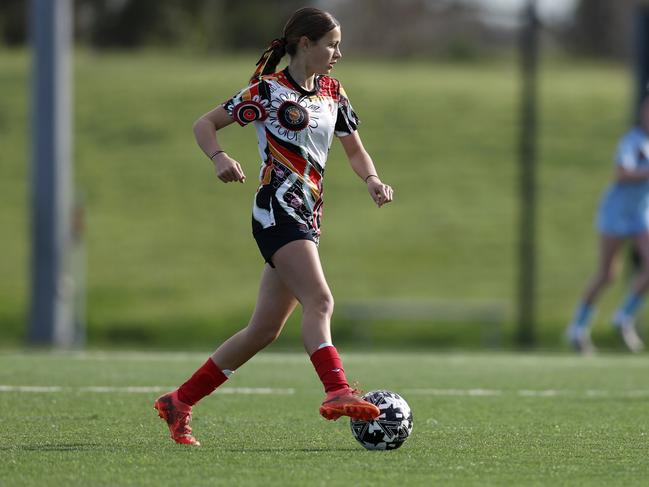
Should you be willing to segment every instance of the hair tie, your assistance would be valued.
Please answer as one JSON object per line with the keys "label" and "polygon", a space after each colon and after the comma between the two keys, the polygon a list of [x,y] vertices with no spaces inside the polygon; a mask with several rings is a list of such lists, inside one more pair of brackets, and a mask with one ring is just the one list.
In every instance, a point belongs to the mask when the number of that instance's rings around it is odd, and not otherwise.
{"label": "hair tie", "polygon": [[274,49],[283,48],[286,46],[286,40],[283,36],[282,38],[277,38],[273,40],[270,47]]}
{"label": "hair tie", "polygon": [[264,70],[271,56],[275,51],[280,49],[282,50],[279,57],[283,57],[285,54],[286,41],[285,38],[277,38],[272,41],[269,47],[268,46],[257,62],[255,71],[250,79],[250,83],[253,83],[259,81],[264,72]]}

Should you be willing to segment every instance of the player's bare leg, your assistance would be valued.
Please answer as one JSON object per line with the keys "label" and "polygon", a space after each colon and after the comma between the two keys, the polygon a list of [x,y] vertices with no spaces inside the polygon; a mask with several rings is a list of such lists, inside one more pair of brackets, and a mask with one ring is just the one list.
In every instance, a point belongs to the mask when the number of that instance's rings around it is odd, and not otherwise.
{"label": "player's bare leg", "polygon": [[330,322],[333,311],[334,301],[322,269],[316,245],[311,240],[297,240],[289,243],[278,250],[273,257],[273,261],[282,280],[302,305],[303,313],[301,328],[304,345],[325,388],[326,396],[320,408],[320,414],[327,419],[335,420],[342,416],[349,416],[355,419],[369,420],[378,417],[380,412],[376,406],[358,397],[357,391],[350,388],[344,373],[341,360],[331,340]]}
{"label": "player's bare leg", "polygon": [[618,271],[616,258],[624,242],[624,238],[615,237],[601,234],[600,241],[598,259],[598,268],[596,273],[590,282],[583,296],[583,301],[592,304],[599,296],[602,291],[613,281]]}
{"label": "player's bare leg", "polygon": [[298,302],[292,292],[284,283],[275,269],[266,264],[263,272],[256,306],[248,326],[225,341],[211,356],[213,361],[223,369],[235,370],[276,339],[279,335],[286,321],[295,308]]}
{"label": "player's bare leg", "polygon": [[616,257],[625,239],[601,234],[600,241],[597,272],[590,282],[575,313],[574,317],[567,331],[567,337],[570,344],[576,351],[586,355],[593,354],[596,350],[590,338],[590,323],[594,309],[594,304],[597,298],[613,279],[616,273]]}
{"label": "player's bare leg", "polygon": [[[263,272],[256,307],[248,326],[224,342],[212,355],[208,361],[181,388],[197,377],[196,381],[205,382],[205,378],[196,375],[203,369],[210,369],[203,375],[216,374],[229,374],[274,340],[280,333],[288,317],[295,308],[297,301],[270,266],[266,266]],[[199,446],[200,444],[193,435],[190,424],[193,404],[212,391],[211,386],[201,392],[200,388],[195,387],[189,404],[182,401],[179,397],[179,389],[166,394],[157,399],[154,406],[158,411],[159,416],[167,422],[172,439],[178,443]],[[227,377],[223,377],[213,385],[224,381]]]}
{"label": "player's bare leg", "polygon": [[624,345],[632,352],[636,353],[644,350],[644,343],[637,332],[635,324],[635,318],[644,300],[645,295],[649,286],[649,233],[643,233],[634,238],[635,247],[640,257],[640,268],[635,277],[631,290],[627,295],[622,305],[616,312],[613,318],[613,323]]}

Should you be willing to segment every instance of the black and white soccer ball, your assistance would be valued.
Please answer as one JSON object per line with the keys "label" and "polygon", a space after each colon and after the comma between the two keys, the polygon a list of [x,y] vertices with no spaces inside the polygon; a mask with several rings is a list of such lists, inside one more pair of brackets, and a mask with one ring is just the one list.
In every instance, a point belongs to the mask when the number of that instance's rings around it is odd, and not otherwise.
{"label": "black and white soccer ball", "polygon": [[364,421],[351,419],[350,424],[353,435],[362,446],[370,450],[392,450],[400,447],[411,434],[413,426],[413,417],[411,409],[405,400],[399,395],[393,392],[384,390],[376,390],[363,395],[363,399],[376,405],[381,411],[380,417],[373,421]]}

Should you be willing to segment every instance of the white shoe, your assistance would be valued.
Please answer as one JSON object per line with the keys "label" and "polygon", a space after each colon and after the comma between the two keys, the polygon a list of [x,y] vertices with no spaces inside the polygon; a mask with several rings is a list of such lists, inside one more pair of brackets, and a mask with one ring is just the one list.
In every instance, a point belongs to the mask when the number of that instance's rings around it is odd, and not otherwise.
{"label": "white shoe", "polygon": [[566,330],[566,336],[571,347],[576,351],[584,355],[591,355],[596,354],[597,350],[592,341],[590,335],[590,330],[587,328],[583,328],[572,325]]}
{"label": "white shoe", "polygon": [[626,316],[622,314],[616,314],[613,320],[613,324],[625,346],[633,353],[638,353],[644,350],[645,346],[642,340],[638,334],[635,325],[635,319],[631,316]]}

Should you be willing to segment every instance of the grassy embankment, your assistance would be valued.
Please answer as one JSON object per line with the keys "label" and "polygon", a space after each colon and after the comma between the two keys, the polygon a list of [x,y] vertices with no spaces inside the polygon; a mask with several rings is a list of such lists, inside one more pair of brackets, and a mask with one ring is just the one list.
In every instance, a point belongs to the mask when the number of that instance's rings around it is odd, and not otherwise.
{"label": "grassy embankment", "polygon": [[[89,337],[94,344],[117,343],[164,346],[202,346],[219,340],[246,322],[253,305],[262,263],[250,234],[250,207],[259,165],[253,129],[232,125],[220,137],[230,154],[241,162],[249,178],[245,185],[222,185],[213,175],[210,165],[194,144],[190,126],[197,117],[236,91],[247,80],[253,58],[206,58],[153,54],[95,55],[80,51],[75,58],[75,159],[77,188],[84,194],[87,208],[88,300]],[[503,63],[473,65],[363,62],[349,57],[336,70],[363,122],[360,132],[385,181],[393,185],[397,196],[391,206],[377,210],[345,161],[340,146],[335,140],[326,173],[326,204],[321,252],[327,276],[341,311],[345,303],[368,299],[433,299],[471,302],[504,302],[506,344],[513,331],[516,274],[517,171],[516,158],[518,81],[515,66]],[[611,174],[611,153],[628,120],[629,81],[622,66],[553,64],[542,68],[539,155],[539,332],[543,346],[554,346],[594,265],[595,247],[592,222],[597,198]],[[16,343],[23,334],[28,296],[28,117],[29,59],[26,53],[1,51],[0,56],[0,136],[3,151],[0,172],[2,255],[0,262],[0,311],[2,343]],[[479,342],[478,328],[457,323],[448,325],[412,324],[399,328],[399,336],[412,343],[461,345]],[[620,291],[620,286],[604,300],[598,324],[604,324]],[[287,346],[297,341],[298,331],[294,317],[281,340]],[[339,341],[355,334],[338,314],[336,324]],[[374,337],[394,343],[395,328],[378,326]],[[601,341],[613,337],[609,329],[600,325],[594,336]]]}

